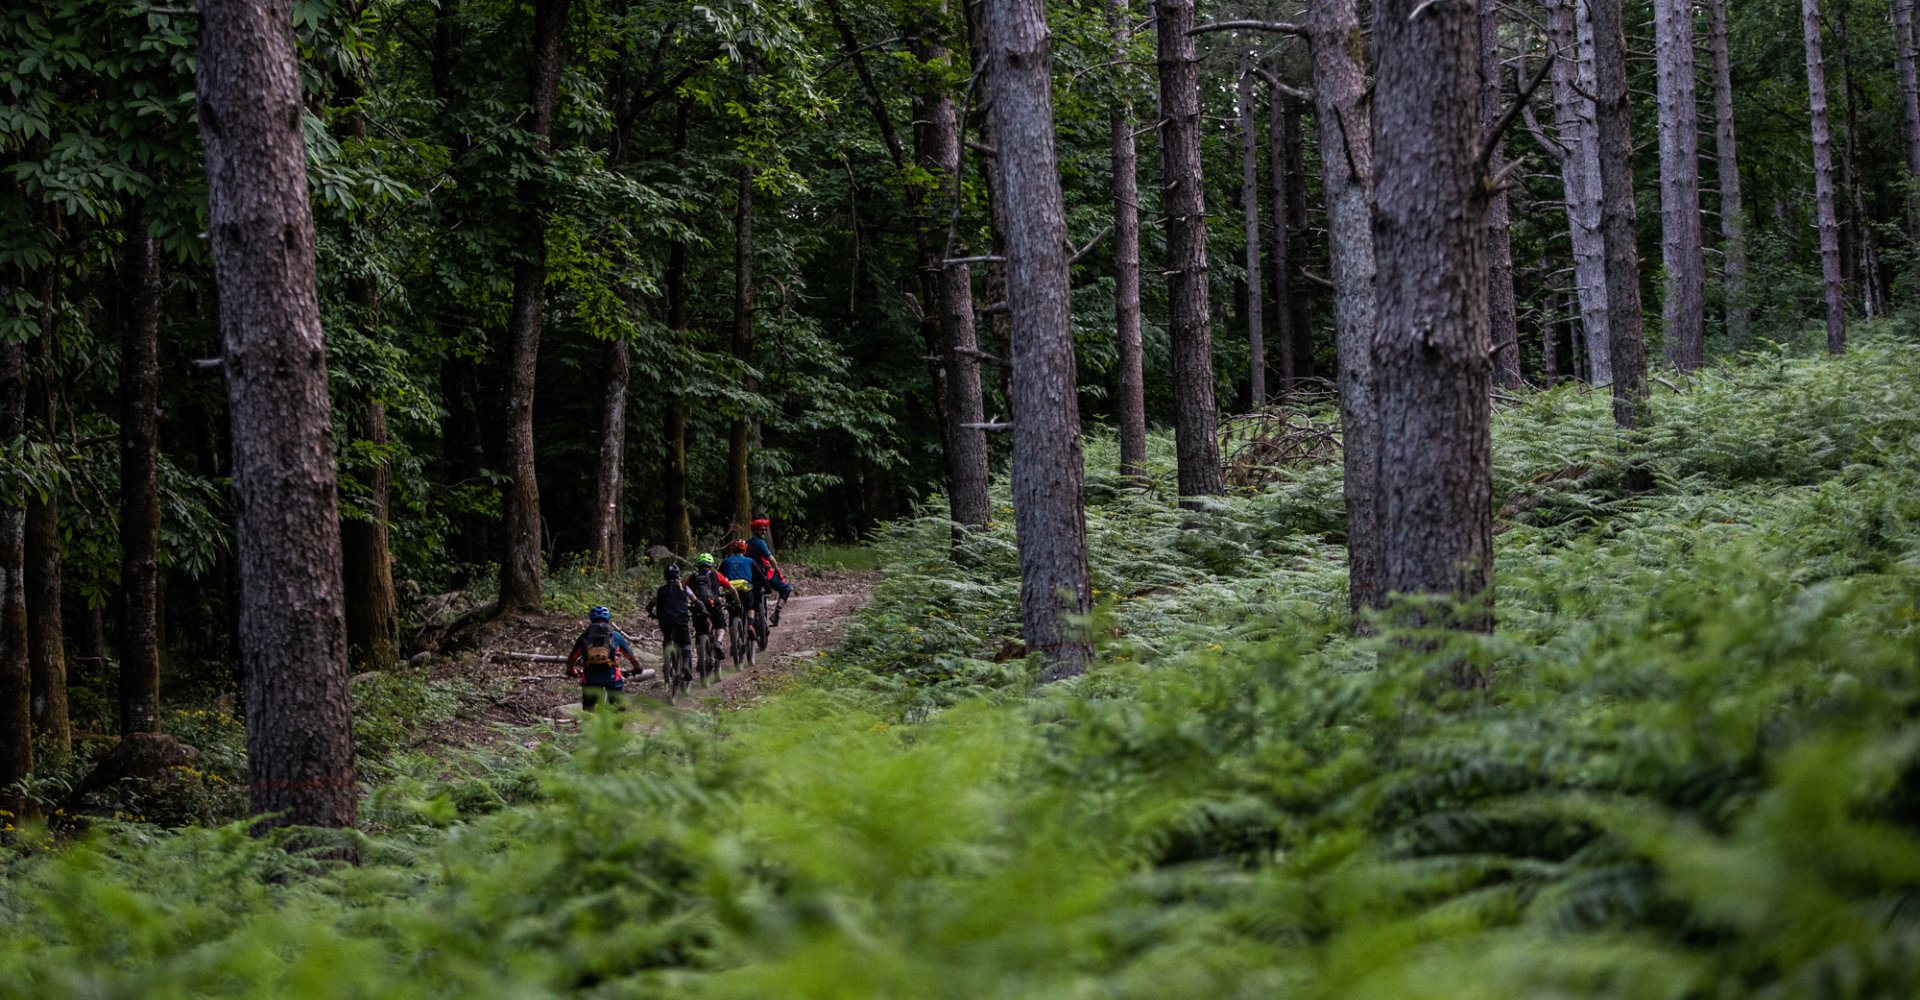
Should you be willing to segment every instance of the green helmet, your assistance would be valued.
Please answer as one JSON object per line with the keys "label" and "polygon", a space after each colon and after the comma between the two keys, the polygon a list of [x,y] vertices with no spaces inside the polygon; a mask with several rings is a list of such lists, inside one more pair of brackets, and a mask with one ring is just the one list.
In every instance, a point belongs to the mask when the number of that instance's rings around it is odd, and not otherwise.
{"label": "green helmet", "polygon": [[697,555],[696,560],[697,564],[704,567],[713,565],[715,562],[714,556],[709,552],[702,552]]}

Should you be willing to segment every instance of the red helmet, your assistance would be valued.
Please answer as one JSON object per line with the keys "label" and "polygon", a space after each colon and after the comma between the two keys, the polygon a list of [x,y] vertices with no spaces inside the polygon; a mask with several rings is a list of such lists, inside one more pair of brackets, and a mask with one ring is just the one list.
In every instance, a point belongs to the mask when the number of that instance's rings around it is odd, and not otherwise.
{"label": "red helmet", "polygon": [[752,529],[770,528],[770,519],[755,519],[751,523]]}
{"label": "red helmet", "polygon": [[745,540],[735,540],[731,547],[734,552],[745,552],[747,547]]}

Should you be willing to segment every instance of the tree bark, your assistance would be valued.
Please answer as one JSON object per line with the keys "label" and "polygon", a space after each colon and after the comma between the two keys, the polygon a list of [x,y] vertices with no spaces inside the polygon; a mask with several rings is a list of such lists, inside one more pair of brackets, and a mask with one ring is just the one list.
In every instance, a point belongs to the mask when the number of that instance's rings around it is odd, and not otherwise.
{"label": "tree bark", "polygon": [[[536,172],[518,184],[519,219],[508,335],[505,470],[509,479],[504,503],[506,546],[501,568],[499,612],[538,610],[542,604],[541,579],[543,564],[540,500],[534,450],[533,417],[546,276],[546,222],[550,195],[548,181]],[[562,47],[571,0],[535,0],[528,78],[529,133],[535,138],[537,155],[544,161],[550,150],[550,137],[556,111]]]}
{"label": "tree bark", "polygon": [[1243,67],[1239,77],[1237,90],[1242,147],[1242,179],[1241,194],[1244,234],[1250,383],[1249,410],[1259,410],[1267,401],[1264,303],[1260,243],[1258,164],[1258,131],[1253,102],[1254,93],[1251,71]]}
{"label": "tree bark", "polygon": [[300,120],[301,98],[289,7],[267,0],[202,0],[198,72],[200,129],[206,156],[210,236],[234,440],[233,480],[241,587],[240,633],[246,688],[250,806],[265,827],[283,825],[350,826],[356,807],[339,532],[325,352],[315,284],[314,241]]}
{"label": "tree bark", "polygon": [[1378,519],[1380,427],[1374,394],[1372,339],[1376,328],[1375,259],[1370,206],[1374,171],[1370,101],[1356,0],[1324,0],[1308,7],[1307,22],[1330,246],[1329,261],[1338,367],[1349,568],[1349,602],[1356,630],[1365,628],[1361,611],[1380,606],[1381,551]]}
{"label": "tree bark", "polygon": [[[1709,22],[1709,44],[1713,76],[1715,120],[1715,153],[1717,164],[1722,244],[1726,331],[1731,345],[1744,345],[1749,338],[1751,326],[1746,288],[1747,258],[1742,199],[1733,108],[1733,89],[1728,48],[1725,0],[1706,0]],[[1916,175],[1920,175],[1920,147],[1910,151]],[[1916,120],[1920,120],[1920,106],[1915,107]],[[1910,6],[1912,0],[1900,0]]]}
{"label": "tree bark", "polygon": [[[970,266],[939,261],[931,282],[937,294],[924,308],[938,311],[946,390],[946,448],[950,518],[955,524],[971,527],[985,526],[990,518],[988,451],[984,432],[980,427],[984,419]],[[956,108],[943,82],[918,95],[915,129],[916,160],[935,180],[943,201],[951,203],[960,190],[962,161]],[[938,3],[914,46],[915,57],[923,63],[944,68],[952,61],[946,41],[946,4]],[[929,232],[930,246],[943,237]]]}
{"label": "tree bark", "polygon": [[[734,357],[743,367],[751,364],[753,355],[754,325],[752,293],[753,287],[753,173],[750,165],[740,164],[737,186],[735,242],[735,291],[731,348]],[[750,452],[752,441],[752,420],[744,412],[735,416],[730,427],[728,462],[729,508],[732,528],[745,538],[753,517],[750,474]],[[744,385],[749,392],[758,391],[757,379],[747,378]]]}
{"label": "tree bark", "polygon": [[[0,498],[0,808],[16,817],[23,812],[23,800],[11,789],[34,770],[32,735],[32,696],[25,572],[26,497]],[[13,442],[24,432],[26,423],[25,349],[21,343],[0,340],[0,442]]]}
{"label": "tree bark", "polygon": [[[49,491],[45,498],[30,496],[26,514],[25,572],[32,727],[35,736],[61,757],[70,752],[72,739],[67,683],[67,663],[62,623],[62,549],[59,490]],[[57,423],[54,359],[54,300],[58,291],[54,266],[44,268],[41,293],[42,311],[39,372],[31,377],[27,399],[29,418],[38,425],[39,438],[49,446],[55,446]]]}
{"label": "tree bark", "polygon": [[1549,10],[1549,30],[1559,57],[1552,71],[1557,130],[1564,153],[1560,156],[1581,324],[1581,337],[1587,351],[1586,379],[1593,385],[1612,382],[1610,308],[1607,299],[1607,277],[1600,175],[1598,119],[1592,96],[1595,92],[1593,41],[1589,2],[1572,0],[1552,0]]}
{"label": "tree bark", "polygon": [[1092,645],[1083,627],[1069,619],[1089,613],[1090,597],[1083,497],[1083,470],[1076,391],[1064,209],[1055,149],[1050,78],[1050,41],[1040,0],[997,0],[986,5],[985,24],[989,55],[990,115],[999,153],[995,165],[1005,212],[1009,304],[1013,326],[1014,453],[1011,473],[1021,576],[1023,634],[1028,650],[1047,660],[1047,680],[1081,673],[1092,659]]}
{"label": "tree bark", "polygon": [[1184,505],[1193,506],[1195,497],[1220,494],[1224,488],[1218,448],[1208,291],[1207,241],[1200,136],[1200,112],[1194,44],[1188,32],[1193,25],[1194,0],[1155,0],[1161,111],[1162,200],[1167,238],[1167,279],[1175,419],[1178,491]]}
{"label": "tree bark", "polygon": [[1139,198],[1132,109],[1126,84],[1127,72],[1124,62],[1133,47],[1129,0],[1108,0],[1115,57],[1124,61],[1119,70],[1119,97],[1110,116],[1116,282],[1115,303],[1118,379],[1115,413],[1119,434],[1121,475],[1137,481],[1145,479],[1146,443],[1143,348],[1141,327]]}
{"label": "tree bark", "polygon": [[143,208],[129,212],[121,264],[123,319],[120,367],[122,416],[121,427],[121,613],[118,639],[120,666],[120,719],[122,735],[157,731],[159,689],[158,580],[157,557],[160,518],[157,495],[158,412],[157,407],[157,342],[160,302],[158,245],[150,233]]}
{"label": "tree bark", "polygon": [[[596,564],[606,571],[618,571],[624,566],[623,503],[625,486],[624,473],[627,398],[630,373],[628,346],[624,338],[608,342],[603,352],[606,383],[603,391],[601,427],[592,528],[593,549]],[[622,301],[630,299],[630,292],[622,287]]]}
{"label": "tree bark", "polygon": [[1700,214],[1698,124],[1692,0],[1654,0],[1663,261],[1665,276],[1663,303],[1664,346],[1668,363],[1681,372],[1693,371],[1704,362],[1704,325],[1705,317],[1703,240]]}
{"label": "tree bark", "polygon": [[1287,125],[1298,118],[1289,114],[1290,100],[1277,85],[1269,92],[1269,150],[1270,192],[1273,238],[1272,246],[1274,294],[1274,319],[1280,394],[1284,397],[1296,388],[1297,370],[1294,345],[1295,341],[1290,218],[1291,198],[1289,188],[1293,178],[1290,166],[1298,154],[1288,147],[1289,138],[1299,139],[1297,132],[1290,133]]}
{"label": "tree bark", "polygon": [[[665,534],[673,551],[680,553],[692,552],[694,545],[687,499],[686,434],[688,419],[688,404],[675,385],[666,386],[665,426],[664,434],[667,452],[663,480],[663,507]],[[683,337],[688,327],[687,244],[675,241],[670,247],[666,275],[667,309],[667,325],[677,339]]]}
{"label": "tree bark", "polygon": [[1636,237],[1624,27],[1620,0],[1589,0],[1592,23],[1600,187],[1602,208],[1601,227],[1606,256],[1606,282],[1609,311],[1609,361],[1611,366],[1613,406],[1616,424],[1624,428],[1642,424],[1646,408],[1646,373]]}
{"label": "tree bark", "polygon": [[[1510,388],[1525,384],[1520,365],[1508,196],[1504,191],[1495,191],[1487,206],[1488,284],[1489,321],[1496,385]],[[1497,1],[1481,0],[1476,21],[1481,89],[1479,127],[1482,134],[1490,133],[1506,110],[1501,71],[1501,47]],[[1496,177],[1505,163],[1502,141],[1495,146],[1487,169]]]}
{"label": "tree bark", "polygon": [[[369,520],[343,520],[341,534],[347,637],[352,662],[360,669],[388,667],[398,661],[398,616],[389,539],[391,469],[383,453],[365,473]],[[362,412],[364,441],[383,452],[390,442],[385,405],[379,399],[368,399]]]}
{"label": "tree bark", "polygon": [[1815,185],[1822,266],[1828,351],[1837,355],[1845,352],[1846,333],[1835,191],[1825,74],[1822,50],[1820,10],[1818,0],[1802,0],[1802,19],[1810,103],[1815,174]]}
{"label": "tree bark", "polygon": [[1302,116],[1303,104],[1289,95],[1283,99],[1283,143],[1287,160],[1287,237],[1289,245],[1289,261],[1287,302],[1290,310],[1291,351],[1295,383],[1316,377],[1314,358],[1313,327],[1310,298],[1304,291],[1299,274],[1308,258],[1308,209]]}
{"label": "tree bark", "polygon": [[1858,115],[1859,108],[1866,102],[1852,71],[1852,47],[1847,42],[1847,7],[1838,8],[1833,40],[1841,53],[1843,90],[1847,97],[1846,104],[1847,117],[1845,139],[1842,145],[1843,185],[1849,192],[1852,212],[1852,229],[1855,236],[1859,277],[1865,318],[1871,319],[1884,314],[1885,306],[1875,232],[1866,207],[1864,191],[1866,184],[1861,167],[1860,153],[1862,136]]}
{"label": "tree bark", "polygon": [[[398,615],[389,538],[390,520],[391,466],[386,454],[390,441],[384,402],[369,391],[355,393],[353,404],[361,413],[363,439],[375,452],[371,467],[364,471],[360,485],[367,497],[368,518],[343,520],[341,527],[349,653],[357,670],[387,667],[398,660]],[[379,339],[380,294],[372,274],[360,272],[349,280],[348,295],[364,333],[372,342]],[[350,109],[344,128],[349,139],[365,142],[369,131],[366,117],[356,105],[364,90],[358,78],[346,75],[340,87],[340,103]]]}
{"label": "tree bark", "polygon": [[[1380,0],[1375,19],[1378,71],[1374,103],[1375,209],[1372,223],[1378,266],[1379,326],[1373,342],[1382,435],[1379,514],[1382,537],[1382,588],[1390,595],[1430,596],[1461,603],[1461,618],[1446,623],[1484,633],[1492,628],[1491,362],[1485,289],[1487,177],[1476,168],[1480,98],[1474,7],[1463,4],[1423,4],[1422,0]],[[1455,667],[1453,682],[1463,688],[1486,687],[1491,678],[1463,661]],[[1431,613],[1414,613],[1410,622],[1440,624]]]}
{"label": "tree bark", "polygon": [[[1907,202],[1906,206],[1909,238],[1912,243],[1920,246],[1920,71],[1916,70],[1916,50],[1914,0],[1896,0],[1892,3],[1898,72],[1902,93],[1903,146],[1906,160]],[[1716,12],[1725,0],[1709,0]]]}

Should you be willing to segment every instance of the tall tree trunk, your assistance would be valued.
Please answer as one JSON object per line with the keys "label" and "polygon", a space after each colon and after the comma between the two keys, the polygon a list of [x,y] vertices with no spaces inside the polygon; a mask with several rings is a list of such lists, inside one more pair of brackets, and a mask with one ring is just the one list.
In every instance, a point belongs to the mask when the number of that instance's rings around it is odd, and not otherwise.
{"label": "tall tree trunk", "polygon": [[120,272],[123,318],[120,366],[122,417],[120,431],[121,455],[121,613],[118,639],[120,664],[120,719],[122,735],[157,731],[159,686],[158,583],[157,555],[160,518],[157,495],[158,412],[157,407],[157,341],[161,295],[157,244],[149,231],[143,207],[129,211]]}
{"label": "tall tree trunk", "polygon": [[[0,806],[15,818],[23,812],[24,801],[11,789],[34,770],[32,735],[32,696],[25,572],[26,505],[24,496],[16,503],[0,497]],[[26,423],[25,346],[14,341],[0,341],[0,442],[12,442],[24,432]]]}
{"label": "tall tree trunk", "polygon": [[1241,195],[1244,232],[1250,383],[1249,410],[1258,410],[1267,401],[1264,303],[1260,244],[1258,164],[1258,132],[1253,100],[1254,96],[1252,72],[1243,66],[1238,82],[1239,125],[1242,133],[1242,180]]}
{"label": "tall tree trunk", "polygon": [[1698,125],[1692,0],[1654,0],[1663,261],[1665,276],[1663,303],[1664,346],[1668,363],[1683,373],[1697,368],[1704,362],[1704,326],[1705,316],[1703,239],[1700,215]]}
{"label": "tall tree trunk", "polygon": [[[368,390],[355,393],[354,405],[361,411],[363,439],[375,452],[370,468],[361,473],[361,487],[367,498],[367,518],[343,520],[341,527],[347,631],[350,656],[357,669],[391,666],[398,658],[398,616],[389,537],[390,519],[391,466],[386,454],[390,441],[384,402]],[[372,273],[359,273],[349,280],[348,295],[364,333],[373,341],[379,338],[380,296]],[[368,138],[368,121],[357,105],[363,89],[358,78],[347,76],[340,87],[340,104],[350,109],[345,126],[347,136],[362,143]]]}
{"label": "tall tree trunk", "polygon": [[1345,470],[1343,493],[1347,512],[1350,604],[1356,629],[1364,627],[1360,612],[1380,604],[1381,545],[1378,520],[1380,427],[1374,392],[1372,341],[1376,327],[1375,258],[1370,207],[1374,170],[1370,102],[1356,0],[1324,0],[1308,7],[1307,22],[1330,246],[1329,262],[1338,366],[1338,383]]}
{"label": "tall tree trunk", "polygon": [[1272,267],[1275,299],[1274,318],[1280,393],[1283,397],[1296,388],[1297,370],[1295,354],[1294,299],[1292,284],[1292,236],[1289,225],[1291,200],[1289,186],[1293,179],[1290,165],[1298,154],[1288,147],[1289,138],[1298,139],[1297,133],[1289,133],[1288,124],[1298,118],[1289,114],[1290,99],[1279,86],[1269,90],[1269,140],[1270,206],[1273,222]]}
{"label": "tall tree trunk", "polygon": [[[1490,334],[1493,353],[1495,383],[1503,387],[1517,387],[1524,383],[1520,365],[1508,197],[1504,191],[1495,191],[1487,207],[1488,287]],[[1501,71],[1501,47],[1497,1],[1481,0],[1476,22],[1481,86],[1479,128],[1483,134],[1491,130],[1506,110]],[[1489,172],[1497,176],[1505,161],[1502,143],[1497,143],[1489,163]]]}
{"label": "tall tree trunk", "polygon": [[315,283],[314,240],[300,120],[301,97],[289,7],[267,0],[202,0],[198,74],[200,131],[206,154],[210,233],[234,440],[233,486],[242,592],[240,627],[246,687],[250,806],[264,825],[350,826],[356,807],[339,532],[325,351]]}
{"label": "tall tree trunk", "polygon": [[[753,171],[749,164],[741,163],[737,183],[735,242],[735,278],[734,321],[731,346],[734,358],[743,366],[752,363],[754,332],[753,301]],[[733,528],[744,538],[753,519],[750,474],[750,455],[753,428],[751,418],[744,412],[734,417],[730,430],[728,459],[729,515]],[[746,387],[749,392],[758,391],[757,379],[747,378]]]}
{"label": "tall tree trunk", "polygon": [[1119,97],[1110,116],[1116,282],[1115,319],[1119,371],[1115,415],[1119,433],[1121,475],[1138,481],[1145,478],[1146,444],[1143,349],[1141,328],[1139,196],[1137,181],[1137,162],[1126,60],[1133,47],[1129,0],[1109,0],[1110,19],[1115,55],[1121,62],[1118,72]]}
{"label": "tall tree trunk", "polygon": [[[1382,437],[1379,512],[1383,552],[1382,587],[1388,594],[1429,595],[1464,603],[1463,619],[1450,624],[1481,632],[1492,630],[1491,366],[1486,290],[1486,177],[1477,170],[1479,90],[1475,13],[1469,4],[1426,5],[1420,0],[1380,0],[1375,19],[1378,71],[1374,102],[1375,176],[1374,239],[1378,263],[1379,326],[1373,343]],[[1455,667],[1454,682],[1462,688],[1486,687],[1492,679],[1465,662]]]}
{"label": "tall tree trunk", "polygon": [[[382,454],[364,474],[369,519],[344,521],[341,526],[342,559],[348,644],[352,661],[357,667],[376,668],[390,666],[398,660],[398,616],[389,540],[391,471],[389,461]],[[383,452],[389,443],[389,432],[384,402],[368,398],[362,412],[364,440]]]}
{"label": "tall tree trunk", "polygon": [[[1914,0],[1893,0],[1893,13],[1898,72],[1902,93],[1903,146],[1906,159],[1906,178],[1908,233],[1911,242],[1920,246],[1920,72],[1916,68],[1916,49]],[[1718,13],[1723,0],[1710,0],[1713,9]]]}
{"label": "tall tree trunk", "polygon": [[1822,265],[1828,350],[1833,354],[1845,353],[1846,333],[1836,203],[1824,63],[1822,53],[1821,20],[1818,0],[1802,0],[1802,18],[1812,126],[1816,196]]}
{"label": "tall tree trunk", "polygon": [[[662,484],[663,528],[670,547],[677,553],[691,553],[694,547],[687,492],[686,436],[690,406],[678,387],[670,381],[665,385],[664,430],[666,453]],[[675,343],[683,343],[689,326],[688,245],[680,240],[669,245],[665,277],[667,326]],[[683,155],[689,146],[691,100],[681,100],[675,116],[674,147],[676,157]]]}
{"label": "tall tree trunk", "polygon": [[1839,8],[1835,32],[1835,42],[1841,53],[1844,92],[1846,96],[1847,128],[1843,151],[1843,183],[1850,193],[1852,212],[1852,226],[1857,239],[1858,266],[1865,318],[1872,319],[1885,313],[1885,305],[1875,231],[1866,207],[1864,189],[1866,185],[1860,159],[1862,135],[1858,114],[1859,108],[1866,102],[1852,71],[1852,47],[1847,42],[1847,8],[1843,6]]}
{"label": "tall tree trunk", "polygon": [[[615,339],[606,345],[603,352],[606,383],[603,391],[600,442],[597,466],[592,536],[596,564],[607,571],[618,571],[624,566],[623,505],[625,486],[624,472],[627,398],[630,373],[628,346],[624,339]],[[623,286],[621,290],[622,301],[631,310],[631,291]]]}
{"label": "tall tree trunk", "polygon": [[[542,606],[541,579],[543,565],[541,515],[533,434],[533,417],[546,276],[546,228],[550,194],[548,181],[537,172],[519,183],[516,197],[519,213],[508,336],[506,442],[505,552],[502,559],[499,601],[500,613],[538,609]],[[528,71],[528,131],[535,137],[538,157],[546,159],[556,109],[561,55],[570,0],[536,0]]]}
{"label": "tall tree trunk", "polygon": [[1595,386],[1612,382],[1610,307],[1607,298],[1607,277],[1600,175],[1598,118],[1592,97],[1596,90],[1590,1],[1552,0],[1549,10],[1549,28],[1560,56],[1552,72],[1558,135],[1565,153],[1561,161],[1582,333],[1587,355],[1586,380]]}
{"label": "tall tree trunk", "polygon": [[1212,355],[1205,209],[1200,140],[1200,112],[1194,42],[1188,32],[1193,26],[1194,0],[1155,0],[1161,107],[1162,202],[1166,228],[1169,313],[1169,335],[1171,343],[1178,491],[1183,504],[1191,505],[1194,497],[1220,494],[1224,488],[1218,448]]}
{"label": "tall tree trunk", "polygon": [[1636,238],[1624,25],[1620,0],[1589,0],[1592,26],[1600,188],[1602,208],[1601,229],[1606,255],[1606,281],[1609,312],[1609,359],[1611,367],[1613,408],[1617,425],[1632,428],[1643,422],[1646,406],[1646,368]]}
{"label": "tall tree trunk", "polygon": [[[988,450],[982,425],[984,417],[970,267],[963,264],[946,264],[943,258],[933,282],[938,294],[924,308],[938,311],[946,388],[946,449],[950,519],[956,524],[971,527],[985,526],[990,517]],[[938,181],[937,190],[949,204],[960,190],[961,153],[957,115],[951,94],[943,81],[917,97],[915,144],[918,164]],[[947,5],[940,3],[931,8],[932,18],[924,25],[914,47],[915,57],[926,65],[946,67],[952,60],[946,41]],[[943,240],[942,234],[929,233],[929,240]]]}
{"label": "tall tree trunk", "polygon": [[1083,469],[1075,379],[1064,208],[1055,149],[1050,78],[1050,42],[1040,0],[998,0],[985,6],[985,25],[989,56],[990,116],[999,154],[995,162],[1005,211],[1009,296],[1013,330],[1014,451],[1011,473],[1021,576],[1023,633],[1028,649],[1046,659],[1048,680],[1080,673],[1092,659],[1091,639],[1070,618],[1089,613],[1090,597],[1083,492]]}
{"label": "tall tree trunk", "polygon": [[1316,378],[1311,302],[1298,275],[1308,260],[1308,206],[1301,102],[1290,96],[1283,101],[1284,147],[1287,159],[1287,230],[1290,265],[1286,298],[1291,314],[1289,325],[1292,334],[1291,351],[1295,381]]}
{"label": "tall tree trunk", "polygon": [[[36,495],[29,498],[26,517],[25,572],[32,727],[36,737],[62,757],[71,751],[72,736],[67,685],[67,662],[62,623],[62,548],[59,491],[49,491],[44,500]],[[48,447],[56,447],[57,423],[54,359],[54,299],[58,293],[56,268],[50,265],[43,269],[39,371],[31,377],[27,399],[29,418],[38,425],[38,436]]]}
{"label": "tall tree trunk", "polygon": [[[1719,191],[1719,209],[1722,243],[1726,330],[1730,343],[1744,346],[1750,335],[1750,313],[1746,291],[1747,253],[1733,109],[1733,91],[1728,47],[1725,0],[1706,0],[1709,22],[1709,45],[1712,64],[1715,117],[1715,146]],[[1920,175],[1920,146],[1911,151],[1916,175]],[[1916,105],[1916,120],[1920,120],[1920,105]],[[1912,0],[1900,0],[1910,6]]]}

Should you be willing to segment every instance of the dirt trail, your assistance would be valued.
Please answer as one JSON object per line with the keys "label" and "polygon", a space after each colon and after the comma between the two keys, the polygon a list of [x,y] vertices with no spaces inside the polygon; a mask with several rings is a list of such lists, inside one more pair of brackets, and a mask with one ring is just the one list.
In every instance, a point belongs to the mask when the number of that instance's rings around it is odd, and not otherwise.
{"label": "dirt trail", "polygon": [[[528,615],[501,619],[478,626],[460,640],[461,650],[431,660],[431,675],[437,679],[459,678],[489,693],[478,710],[435,725],[416,742],[416,746],[489,746],[505,737],[497,724],[528,725],[550,722],[568,727],[577,723],[579,688],[560,664],[498,658],[496,653],[513,652],[565,655],[584,623],[571,616]],[[736,711],[792,686],[814,657],[836,646],[849,618],[868,602],[876,576],[871,573],[812,571],[790,567],[796,594],[787,604],[765,650],[758,653],[754,665],[726,670],[706,687],[698,686],[681,696],[676,707]],[[645,665],[658,669],[660,635],[651,622],[619,622],[634,643]],[[628,698],[664,705],[667,692],[658,677],[627,684]]]}

